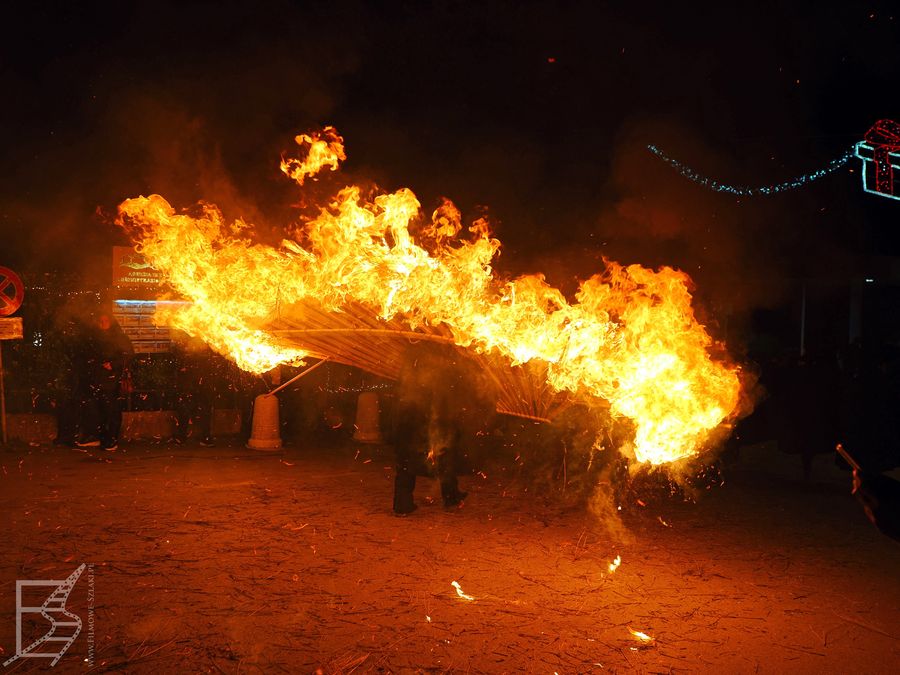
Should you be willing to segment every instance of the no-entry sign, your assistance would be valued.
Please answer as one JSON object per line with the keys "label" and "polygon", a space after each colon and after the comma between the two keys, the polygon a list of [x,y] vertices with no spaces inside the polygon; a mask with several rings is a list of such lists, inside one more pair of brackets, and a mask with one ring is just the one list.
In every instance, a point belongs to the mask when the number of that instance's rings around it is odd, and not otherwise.
{"label": "no-entry sign", "polygon": [[18,310],[21,305],[24,298],[24,286],[21,280],[17,274],[8,268],[0,266],[0,316],[9,316]]}

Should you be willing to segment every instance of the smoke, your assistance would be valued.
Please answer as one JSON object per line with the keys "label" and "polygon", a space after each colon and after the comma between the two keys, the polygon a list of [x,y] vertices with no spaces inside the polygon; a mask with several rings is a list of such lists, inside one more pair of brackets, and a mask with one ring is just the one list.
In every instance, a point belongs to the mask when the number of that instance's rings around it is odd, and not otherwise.
{"label": "smoke", "polygon": [[[154,193],[164,194],[175,204],[187,207],[202,199],[216,202],[227,213],[260,223],[277,221],[281,213],[269,214],[266,209],[288,208],[284,179],[278,169],[278,156],[298,130],[315,127],[329,118],[342,94],[341,81],[357,69],[356,50],[329,40],[303,40],[317,17],[314,9],[303,16],[307,21],[280,31],[276,39],[266,35],[279,21],[277,12],[246,15],[246,31],[229,39],[236,11],[218,14],[200,6],[169,7],[141,3],[98,18],[96,41],[72,39],[72,26],[65,30],[65,40],[55,41],[59,18],[24,14],[16,19],[23,32],[47,42],[29,46],[30,61],[10,59],[0,76],[5,93],[23,105],[4,106],[0,116],[3,126],[20,132],[0,157],[5,180],[0,187],[1,254],[6,263],[32,269],[77,272],[89,284],[94,278],[108,283],[110,246],[128,242],[107,216],[123,198]],[[346,29],[352,44],[353,29]]]}
{"label": "smoke", "polygon": [[601,208],[590,236],[607,256],[625,263],[636,262],[650,266],[670,265],[686,271],[695,282],[697,293],[709,306],[728,313],[739,313],[757,307],[773,306],[783,298],[785,270],[780,261],[779,249],[784,243],[782,222],[785,218],[784,200],[780,214],[773,206],[773,200],[743,200],[713,192],[687,180],[647,151],[648,143],[653,142],[703,168],[704,172],[727,179],[752,181],[751,172],[737,170],[724,152],[711,150],[701,136],[673,123],[650,120],[628,124],[620,134],[611,162],[611,175],[604,191],[607,202]]}

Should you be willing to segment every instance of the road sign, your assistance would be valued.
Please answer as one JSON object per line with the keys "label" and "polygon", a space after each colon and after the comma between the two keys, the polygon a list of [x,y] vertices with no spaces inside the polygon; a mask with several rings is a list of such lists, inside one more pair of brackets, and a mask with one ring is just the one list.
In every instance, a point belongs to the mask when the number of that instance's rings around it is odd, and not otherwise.
{"label": "road sign", "polygon": [[23,339],[23,326],[21,317],[13,317],[11,318],[0,318],[0,340]]}
{"label": "road sign", "polygon": [[0,441],[4,446],[7,442],[7,431],[5,401],[4,372],[2,358],[2,341],[9,339],[22,339],[23,335],[22,322],[22,317],[13,317],[11,318],[0,318]]}
{"label": "road sign", "polygon": [[17,274],[8,268],[0,266],[0,317],[5,316],[9,316],[17,311],[21,305],[24,298],[24,286],[21,280]]}

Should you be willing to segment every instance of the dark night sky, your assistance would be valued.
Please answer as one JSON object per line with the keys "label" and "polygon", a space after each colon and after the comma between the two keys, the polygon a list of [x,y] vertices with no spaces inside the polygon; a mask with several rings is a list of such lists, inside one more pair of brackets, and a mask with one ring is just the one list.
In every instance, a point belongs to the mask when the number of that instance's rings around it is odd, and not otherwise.
{"label": "dark night sky", "polygon": [[[900,19],[886,3],[854,3],[823,10],[824,3],[535,3],[485,2],[180,3],[140,2],[86,10],[80,3],[4,3],[0,23],[3,144],[0,153],[0,264],[30,270],[65,268],[104,278],[111,243],[125,243],[106,215],[124,198],[158,191],[180,207],[204,198],[266,225],[289,222],[297,195],[278,172],[277,161],[296,133],[332,123],[344,134],[349,156],[342,176],[321,181],[318,190],[334,189],[342,181],[370,179],[387,190],[409,185],[429,211],[444,194],[471,216],[487,208],[505,248],[498,268],[509,273],[543,271],[565,287],[598,269],[600,256],[650,265],[670,264],[687,269],[702,287],[737,296],[742,281],[850,272],[859,254],[900,253],[895,224],[900,204],[862,193],[857,163],[809,187],[778,196],[742,199],[713,193],[682,178],[644,149],[652,141],[688,164],[727,183],[770,184],[816,169],[846,151],[878,118],[900,117]],[[773,298],[750,292],[743,302],[762,305]]]}

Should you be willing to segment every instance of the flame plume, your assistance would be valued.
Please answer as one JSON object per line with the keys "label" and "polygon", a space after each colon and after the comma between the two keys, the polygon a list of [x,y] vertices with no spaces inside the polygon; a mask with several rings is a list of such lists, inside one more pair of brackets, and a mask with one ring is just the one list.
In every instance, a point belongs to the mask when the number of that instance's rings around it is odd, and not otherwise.
{"label": "flame plume", "polygon": [[325,126],[321,133],[317,132],[297,135],[294,141],[302,148],[307,148],[307,156],[304,160],[282,157],[281,171],[302,186],[306,178],[313,176],[327,166],[333,171],[337,170],[340,162],[346,159],[342,138],[333,126]]}
{"label": "flame plume", "polygon": [[[159,194],[126,200],[119,207],[119,219],[147,258],[191,304],[162,313],[162,321],[204,339],[247,371],[263,372],[280,363],[295,362],[308,355],[327,356],[391,377],[399,371],[400,347],[384,335],[424,337],[453,344],[482,359],[495,383],[509,394],[501,407],[513,412],[518,400],[544,401],[531,407],[543,416],[560,395],[608,407],[610,415],[631,419],[635,430],[633,451],[638,461],[660,464],[698,453],[712,430],[735,415],[740,393],[739,369],[710,357],[718,347],[693,314],[689,276],[666,266],[656,271],[606,261],[606,271],[583,282],[572,302],[538,274],[507,280],[494,276],[492,265],[501,245],[481,219],[464,230],[458,209],[446,200],[413,237],[411,225],[419,225],[421,207],[413,192],[405,188],[364,200],[359,187],[349,186],[340,190],[315,218],[305,224],[298,239],[287,239],[277,248],[254,243],[245,233],[248,226],[242,221],[229,225],[217,207],[202,203],[194,213],[178,212]],[[282,158],[282,170],[299,184],[326,166],[334,170],[345,156],[341,137],[329,126],[320,134],[300,135],[296,141],[308,150],[305,159]]]}

